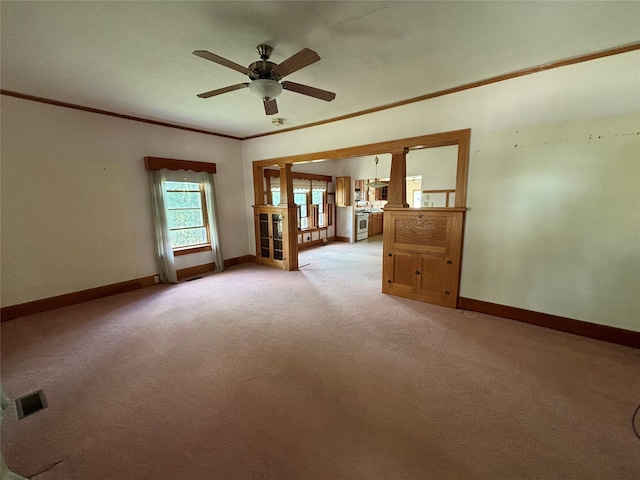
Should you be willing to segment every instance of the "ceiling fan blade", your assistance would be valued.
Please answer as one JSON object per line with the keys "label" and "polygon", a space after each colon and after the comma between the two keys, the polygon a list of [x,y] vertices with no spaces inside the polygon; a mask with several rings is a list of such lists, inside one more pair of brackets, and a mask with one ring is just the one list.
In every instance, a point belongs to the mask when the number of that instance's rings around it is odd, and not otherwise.
{"label": "ceiling fan blade", "polygon": [[278,109],[277,104],[275,99],[268,99],[264,98],[263,101],[266,115],[273,115],[278,113]]}
{"label": "ceiling fan blade", "polygon": [[309,86],[288,81],[282,82],[283,89],[291,91],[309,96],[323,100],[328,102],[334,100],[336,96],[335,93]]}
{"label": "ceiling fan blade", "polygon": [[243,66],[219,56],[207,51],[203,50],[197,50],[192,53],[195,55],[221,65],[232,69],[244,74],[249,75],[253,75],[253,71]]}
{"label": "ceiling fan blade", "polygon": [[207,98],[240,89],[249,87],[249,83],[242,83],[218,89],[202,93],[197,95],[200,98]]}
{"label": "ceiling fan blade", "polygon": [[273,71],[281,78],[316,62],[320,60],[319,54],[307,48],[304,48],[278,65],[274,67]]}

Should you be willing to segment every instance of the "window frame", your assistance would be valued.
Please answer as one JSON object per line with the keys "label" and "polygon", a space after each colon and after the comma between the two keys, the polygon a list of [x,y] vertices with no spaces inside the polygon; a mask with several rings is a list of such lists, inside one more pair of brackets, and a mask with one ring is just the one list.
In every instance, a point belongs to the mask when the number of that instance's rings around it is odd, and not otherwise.
{"label": "window frame", "polygon": [[[302,218],[302,204],[295,203],[295,195],[300,195],[304,192],[294,192],[294,199],[293,203],[296,207],[297,232],[303,232],[321,230],[327,229],[333,225],[333,204],[328,202],[328,185],[333,181],[333,177],[324,175],[308,174],[300,172],[292,172],[293,180],[308,181],[310,185],[303,187],[294,185],[294,188],[302,188],[307,189],[305,201],[307,215]],[[264,169],[264,177],[266,181],[266,187],[265,192],[267,197],[266,204],[275,206],[279,204],[275,199],[275,193],[280,191],[280,187],[273,184],[271,179],[280,177],[280,171],[272,169]],[[313,198],[314,182],[323,182],[322,203],[317,204],[313,203]],[[326,220],[319,226],[319,205]],[[302,219],[307,219],[307,227],[301,228]]]}
{"label": "window frame", "polygon": [[[202,243],[194,245],[172,247],[173,254],[176,256],[207,251],[212,251],[210,228],[208,218],[208,213],[204,188],[204,184],[201,182],[192,181],[184,182],[180,182],[173,180],[167,180],[166,183],[170,182],[175,183],[191,183],[199,185],[197,191],[200,195],[200,201],[203,225],[197,227],[169,228],[169,232],[177,230],[184,230],[194,228],[205,228],[206,236],[206,243]],[[168,187],[165,192],[170,193],[178,193],[186,191],[184,190],[171,190]],[[170,209],[165,207],[166,212],[177,209]],[[196,190],[187,190],[190,192],[196,192]]]}

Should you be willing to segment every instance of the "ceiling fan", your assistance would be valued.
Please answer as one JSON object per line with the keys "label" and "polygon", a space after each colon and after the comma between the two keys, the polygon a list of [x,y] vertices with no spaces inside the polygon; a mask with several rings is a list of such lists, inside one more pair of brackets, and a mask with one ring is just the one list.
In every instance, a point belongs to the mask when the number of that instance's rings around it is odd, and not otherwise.
{"label": "ceiling fan", "polygon": [[247,87],[256,95],[262,98],[266,115],[272,115],[279,112],[275,98],[281,93],[283,89],[320,99],[326,101],[331,101],[336,97],[334,93],[309,86],[288,81],[279,82],[282,78],[320,60],[317,53],[307,48],[301,50],[279,64],[268,61],[273,49],[270,45],[261,44],[256,47],[261,60],[251,64],[248,68],[204,50],[197,50],[192,53],[200,57],[247,75],[251,81],[221,88],[198,94],[198,98],[207,98]]}

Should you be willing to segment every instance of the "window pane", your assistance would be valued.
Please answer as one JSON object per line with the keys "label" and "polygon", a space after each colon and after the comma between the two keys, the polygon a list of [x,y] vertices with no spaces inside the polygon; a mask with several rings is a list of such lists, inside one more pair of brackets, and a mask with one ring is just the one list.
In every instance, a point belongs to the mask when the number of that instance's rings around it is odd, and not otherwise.
{"label": "window pane", "polygon": [[306,193],[294,193],[294,203],[298,205],[306,205],[307,198]]}
{"label": "window pane", "polygon": [[167,216],[168,224],[170,229],[179,228],[204,226],[203,218],[201,209],[189,209],[187,210],[167,210]]}
{"label": "window pane", "polygon": [[278,205],[280,202],[280,192],[278,191],[272,191],[272,204],[274,205]]}
{"label": "window pane", "polygon": [[201,208],[201,195],[199,191],[193,192],[184,192],[167,192],[166,197],[166,209],[185,208]]}
{"label": "window pane", "polygon": [[187,190],[198,191],[201,184],[198,183],[186,182],[166,181],[165,183],[168,190],[178,190],[183,191]]}
{"label": "window pane", "polygon": [[170,231],[170,235],[171,243],[173,248],[203,244],[207,243],[206,232],[206,228],[193,228],[195,229],[177,230]]}
{"label": "window pane", "polygon": [[315,190],[312,193],[312,203],[315,204],[322,204],[323,200],[323,191]]}

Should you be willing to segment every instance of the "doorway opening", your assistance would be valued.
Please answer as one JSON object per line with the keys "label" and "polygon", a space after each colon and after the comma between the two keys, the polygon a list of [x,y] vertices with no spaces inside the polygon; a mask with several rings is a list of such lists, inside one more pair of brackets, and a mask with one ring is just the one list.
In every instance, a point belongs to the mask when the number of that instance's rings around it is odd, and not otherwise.
{"label": "doorway opening", "polygon": [[[293,165],[309,162],[346,159],[371,155],[390,155],[390,172],[383,218],[386,220],[389,212],[396,210],[425,210],[421,217],[442,210],[456,213],[455,227],[459,230],[463,227],[466,198],[469,152],[470,129],[442,133],[402,139],[329,151],[257,161],[253,161],[255,210],[257,211],[267,204],[267,190],[264,180],[264,169],[275,166],[280,170],[281,208],[283,213],[289,214],[288,227],[283,233],[285,258],[281,265],[272,265],[293,271],[298,268],[298,232],[293,217],[296,208],[293,199]],[[455,185],[445,185],[452,188],[425,188],[421,174],[420,187],[408,189],[406,182],[408,162],[410,166],[414,152],[437,147],[455,147]],[[350,198],[351,192],[355,192],[351,176],[341,176],[336,178],[336,208],[353,209]],[[453,306],[457,300],[461,258],[462,237],[461,233],[449,238],[456,244],[455,249],[460,254],[456,256],[455,268],[448,273],[447,294],[454,294]],[[385,223],[383,227],[383,245],[386,249],[389,240],[387,232],[391,232]],[[420,242],[427,237],[412,234],[409,229],[408,236],[415,236],[411,241]],[[338,190],[338,185],[347,185],[348,193]],[[340,225],[340,216],[336,210],[336,227]],[[342,207],[337,207],[345,198],[349,199]],[[401,218],[394,214],[388,218]],[[410,244],[402,244],[395,242],[394,246]],[[447,264],[454,264],[449,259]],[[450,287],[455,282],[456,288]],[[442,206],[440,197],[444,198]]]}

